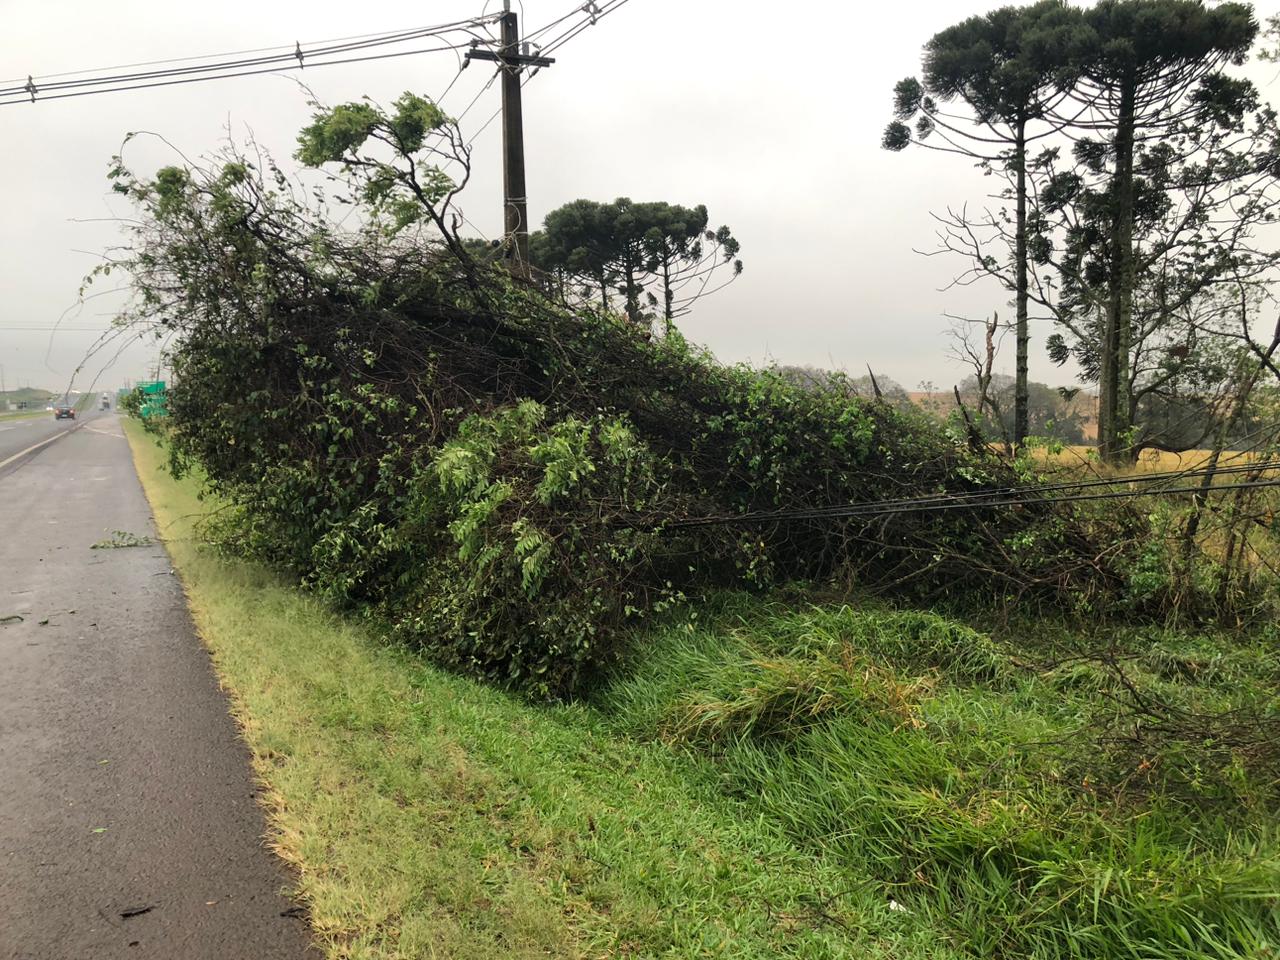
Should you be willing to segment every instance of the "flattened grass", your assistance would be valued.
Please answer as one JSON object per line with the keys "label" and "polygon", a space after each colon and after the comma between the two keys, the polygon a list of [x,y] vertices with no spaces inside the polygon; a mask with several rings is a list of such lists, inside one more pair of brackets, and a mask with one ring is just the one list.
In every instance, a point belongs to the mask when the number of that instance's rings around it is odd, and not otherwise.
{"label": "flattened grass", "polygon": [[[1280,844],[1272,799],[1277,785],[1254,781],[1227,751],[1166,732],[1132,752],[1111,740],[1126,738],[1135,719],[1100,728],[1121,705],[1125,690],[1119,679],[1082,659],[1062,667],[1033,669],[983,635],[934,614],[878,608],[799,608],[751,601],[705,628],[657,636],[637,670],[605,692],[606,707],[618,722],[698,756],[714,756],[725,791],[786,832],[790,839],[886,892],[912,913],[936,925],[969,957],[1200,959],[1272,957],[1280,944]],[[1230,710],[1274,690],[1277,660],[1270,642],[1234,647],[1226,637],[1186,640],[1143,638],[1125,670],[1128,685],[1190,711]]]}

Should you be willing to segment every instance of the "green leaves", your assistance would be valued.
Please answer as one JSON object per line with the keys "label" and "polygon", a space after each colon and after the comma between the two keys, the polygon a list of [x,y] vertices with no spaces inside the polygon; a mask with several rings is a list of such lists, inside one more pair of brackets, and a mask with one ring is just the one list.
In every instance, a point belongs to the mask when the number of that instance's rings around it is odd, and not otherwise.
{"label": "green leaves", "polygon": [[300,132],[295,157],[307,166],[318,167],[331,162],[345,161],[352,153],[363,147],[370,136],[386,121],[376,108],[367,103],[348,103],[314,113],[311,124]]}
{"label": "green leaves", "polygon": [[401,151],[406,154],[412,154],[421,149],[427,134],[442,128],[449,119],[433,102],[406,91],[393,104],[394,110],[387,125],[394,136]]}
{"label": "green leaves", "polygon": [[358,193],[381,222],[385,233],[393,236],[412,224],[430,219],[441,225],[441,207],[457,188],[457,184],[434,163],[417,156],[433,133],[448,137],[452,121],[429,99],[404,92],[386,112],[369,102],[348,103],[315,111],[312,123],[300,132],[295,157],[307,166],[316,167],[340,163]]}

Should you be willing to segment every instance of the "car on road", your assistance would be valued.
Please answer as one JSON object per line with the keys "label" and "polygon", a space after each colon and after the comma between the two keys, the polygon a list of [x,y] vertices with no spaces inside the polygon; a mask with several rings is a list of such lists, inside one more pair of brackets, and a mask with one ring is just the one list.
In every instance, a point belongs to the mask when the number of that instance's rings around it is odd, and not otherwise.
{"label": "car on road", "polygon": [[76,411],[74,405],[67,403],[59,403],[54,407],[55,416],[55,420],[68,419],[76,419]]}

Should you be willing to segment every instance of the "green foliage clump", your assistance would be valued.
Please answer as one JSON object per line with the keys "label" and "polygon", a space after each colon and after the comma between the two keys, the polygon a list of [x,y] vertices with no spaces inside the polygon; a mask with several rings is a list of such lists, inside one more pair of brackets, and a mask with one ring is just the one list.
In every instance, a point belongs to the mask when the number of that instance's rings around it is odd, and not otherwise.
{"label": "green foliage clump", "polygon": [[549,423],[546,408],[531,400],[488,416],[469,416],[410,485],[401,533],[431,547],[417,568],[427,575],[386,597],[382,609],[396,636],[433,651],[442,663],[546,695],[575,689],[581,677],[616,660],[619,627],[627,620],[662,604],[671,594],[643,572],[663,550],[657,533],[609,524],[610,513],[641,511],[668,504],[662,466],[624,421],[617,417],[567,418]]}

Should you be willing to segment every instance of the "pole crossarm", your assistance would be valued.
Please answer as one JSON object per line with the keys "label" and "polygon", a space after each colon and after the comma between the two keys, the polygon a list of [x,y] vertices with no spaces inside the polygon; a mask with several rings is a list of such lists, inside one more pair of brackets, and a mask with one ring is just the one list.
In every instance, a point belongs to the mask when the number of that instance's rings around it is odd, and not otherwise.
{"label": "pole crossarm", "polygon": [[521,67],[526,66],[547,67],[555,63],[555,58],[532,55],[494,51],[478,48],[473,48],[465,54],[467,60],[480,60],[500,62],[508,66]]}

